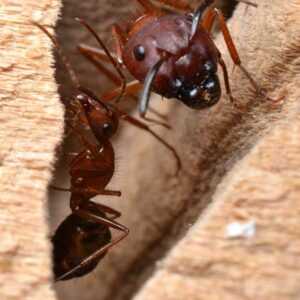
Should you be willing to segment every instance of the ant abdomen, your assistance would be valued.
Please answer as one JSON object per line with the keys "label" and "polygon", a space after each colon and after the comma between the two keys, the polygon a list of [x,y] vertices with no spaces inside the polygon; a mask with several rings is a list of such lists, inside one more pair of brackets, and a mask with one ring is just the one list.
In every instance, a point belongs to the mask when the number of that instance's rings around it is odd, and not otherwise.
{"label": "ant abdomen", "polygon": [[[111,233],[108,227],[102,224],[89,221],[73,213],[72,213],[59,225],[52,239],[52,241],[55,246],[53,250],[54,270],[55,278],[59,278],[63,275],[79,265],[84,259],[103,247],[111,241]],[[67,280],[72,278],[84,276],[95,268],[101,259],[105,256],[106,252],[105,252],[96,260],[92,260],[87,264],[81,268],[78,268],[75,272],[71,273],[67,276],[62,278],[62,280]],[[106,216],[103,213],[102,216]]]}

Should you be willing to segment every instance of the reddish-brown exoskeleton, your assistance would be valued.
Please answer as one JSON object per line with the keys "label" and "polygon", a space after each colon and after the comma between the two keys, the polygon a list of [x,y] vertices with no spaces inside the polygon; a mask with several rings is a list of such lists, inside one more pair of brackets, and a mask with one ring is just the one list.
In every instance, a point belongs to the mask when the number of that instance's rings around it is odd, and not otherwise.
{"label": "reddish-brown exoskeleton", "polygon": [[[78,137],[83,148],[72,160],[70,164],[70,170],[71,184],[70,188],[63,188],[53,187],[57,190],[71,192],[70,207],[72,212],[58,227],[52,239],[53,244],[54,272],[56,280],[65,280],[85,275],[94,269],[110,248],[126,237],[129,231],[126,227],[114,220],[122,214],[109,207],[92,201],[93,196],[102,195],[120,196],[122,192],[105,189],[114,174],[115,166],[115,159],[114,150],[110,140],[117,130],[120,118],[150,133],[170,150],[175,156],[177,163],[177,169],[180,169],[180,160],[174,148],[167,143],[154,132],[144,123],[130,116],[126,113],[110,105],[104,103],[90,91],[80,86],[79,82],[68,61],[61,51],[56,39],[41,25],[34,23],[52,40],[64,63],[77,90],[77,95],[75,99],[78,103],[79,113],[83,114],[89,129],[95,137],[96,142],[92,142],[71,122],[67,120],[67,124]],[[118,230],[122,233],[112,240],[110,228]],[[98,39],[102,43],[100,39],[84,20],[80,20]],[[113,58],[108,54],[109,59],[114,63]],[[73,106],[68,107],[74,111]]]}
{"label": "reddish-brown exoskeleton", "polygon": [[[117,114],[119,118],[149,133],[167,148],[173,155],[176,161],[176,175],[181,168],[181,161],[175,149],[170,145],[162,138],[151,129],[146,123],[142,122],[135,118],[122,111],[115,106],[107,104],[105,105]],[[83,20],[79,18],[76,18],[94,37],[102,48],[103,48],[106,55],[109,59],[117,71],[121,79],[122,85],[120,92],[120,94],[115,102],[118,102],[120,98],[124,95],[127,88],[125,76],[123,74],[118,64],[111,55],[107,49],[97,33],[93,29],[92,27]],[[96,121],[98,119],[93,115],[91,118],[86,112],[86,117],[93,132],[97,139],[99,127]],[[84,91],[84,89],[80,88],[81,91]],[[90,91],[89,93],[91,96],[92,94]],[[150,120],[152,121],[156,122],[158,121]],[[82,101],[81,99],[78,100]]]}
{"label": "reddish-brown exoskeleton", "polygon": [[[145,116],[149,102],[150,94],[152,90],[166,98],[176,98],[193,109],[203,109],[213,105],[219,101],[221,94],[221,88],[217,73],[218,65],[222,67],[226,91],[231,101],[235,104],[230,87],[227,69],[220,53],[213,41],[210,34],[215,18],[219,21],[220,27],[233,62],[238,66],[247,77],[257,93],[266,97],[265,93],[254,80],[242,64],[228,29],[224,18],[220,10],[210,7],[215,0],[203,0],[197,9],[192,13],[166,13],[152,4],[151,0],[137,0],[146,10],[144,15],[140,16],[125,33],[118,24],[113,27],[113,33],[116,38],[118,63],[124,67],[138,80],[127,85],[127,93],[131,94],[141,89],[141,83],[143,83],[139,106],[140,115]],[[190,10],[190,7],[185,0],[156,0],[179,10]],[[80,51],[85,54],[103,59],[102,51],[80,44]],[[103,96],[107,98],[115,96],[116,91]],[[249,1],[239,1],[252,5],[257,6]]]}
{"label": "reddish-brown exoskeleton", "polygon": [[[66,280],[85,275],[93,270],[109,249],[126,237],[129,231],[126,227],[114,220],[122,214],[107,206],[92,201],[93,196],[102,195],[120,196],[122,192],[105,189],[114,174],[115,166],[115,154],[110,138],[117,132],[120,116],[114,111],[89,91],[80,87],[79,82],[69,63],[63,55],[55,38],[41,25],[35,24],[53,41],[65,64],[78,91],[76,99],[80,104],[78,107],[85,116],[90,129],[98,142],[92,142],[77,128],[68,120],[67,124],[77,136],[83,148],[70,162],[70,170],[71,184],[70,188],[64,188],[52,187],[57,190],[71,192],[70,202],[71,214],[58,226],[52,239],[53,247],[54,276],[56,280]],[[118,230],[122,233],[113,239],[111,233],[110,228]]]}
{"label": "reddish-brown exoskeleton", "polygon": [[[121,215],[119,212],[101,204],[93,202],[91,199],[98,195],[103,195],[120,196],[122,192],[105,189],[114,174],[115,166],[115,157],[113,148],[110,139],[115,133],[118,127],[118,116],[103,103],[102,103],[94,96],[89,95],[87,91],[78,94],[77,99],[81,103],[84,113],[91,118],[97,118],[97,143],[92,143],[77,129],[70,124],[69,125],[78,136],[84,149],[71,160],[70,167],[71,186],[69,189],[57,188],[59,190],[71,192],[70,205],[72,214],[65,219],[58,227],[52,239],[54,246],[53,254],[54,260],[54,272],[56,280],[65,280],[85,275],[94,269],[109,249],[122,240],[129,232],[126,227],[114,220]],[[122,232],[116,239],[111,239],[110,227]]]}

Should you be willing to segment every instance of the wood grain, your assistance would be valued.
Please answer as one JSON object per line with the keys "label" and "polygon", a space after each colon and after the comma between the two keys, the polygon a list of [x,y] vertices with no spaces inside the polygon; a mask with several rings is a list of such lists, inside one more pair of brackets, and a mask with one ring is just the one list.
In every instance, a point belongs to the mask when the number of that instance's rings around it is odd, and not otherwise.
{"label": "wood grain", "polygon": [[63,128],[63,111],[59,101],[54,80],[52,67],[53,61],[50,50],[51,46],[48,40],[40,31],[30,24],[31,19],[44,24],[54,25],[60,6],[58,1],[49,0],[33,1],[2,0],[0,7],[0,22],[1,26],[0,47],[0,123],[0,233],[1,238],[0,249],[0,299],[44,299],[51,300],[55,299],[54,293],[50,286],[51,275],[50,248],[48,237],[47,212],[46,206],[47,188],[53,167],[56,147],[62,136]]}
{"label": "wood grain", "polygon": [[[137,293],[135,299],[299,299],[299,221],[299,131],[300,127],[299,112],[299,17],[300,5],[298,0],[274,1],[260,0],[258,10],[240,5],[229,23],[245,66],[274,98],[285,95],[284,103],[276,109],[264,99],[257,97],[242,74],[237,69],[230,75],[234,94],[239,102],[245,104],[246,110],[242,112],[236,111],[223,96],[219,104],[209,110],[197,112],[170,101],[153,101],[157,108],[168,113],[173,130],[169,132],[156,128],[166,139],[174,143],[184,161],[184,170],[178,179],[173,177],[174,167],[173,160],[169,153],[150,137],[126,125],[117,144],[118,170],[113,186],[122,189],[123,199],[98,199],[115,207],[123,213],[122,222],[131,229],[130,237],[111,252],[95,272],[83,279],[57,284],[58,299],[130,299]],[[55,149],[62,135],[62,111],[54,82],[49,40],[29,23],[31,19],[46,24],[54,24],[60,5],[54,0],[28,1],[24,2],[7,0],[0,7],[0,22],[2,26],[0,49],[0,76],[2,84],[0,91],[0,159],[0,230],[1,234],[0,257],[0,299],[55,299],[54,294],[50,287],[51,271],[46,209],[46,192],[55,155]],[[253,238],[228,239],[225,234],[226,226],[234,221],[246,222],[252,219],[256,225],[256,232]],[[112,15],[118,11],[113,9],[116,4],[104,2],[102,14],[95,22],[110,24],[105,10],[109,9]],[[231,70],[232,65],[220,36],[216,40]],[[71,39],[80,29],[75,29],[64,46],[70,47],[77,43]],[[97,12],[90,5],[85,16],[95,16]],[[126,13],[129,9],[123,1],[117,8]]]}

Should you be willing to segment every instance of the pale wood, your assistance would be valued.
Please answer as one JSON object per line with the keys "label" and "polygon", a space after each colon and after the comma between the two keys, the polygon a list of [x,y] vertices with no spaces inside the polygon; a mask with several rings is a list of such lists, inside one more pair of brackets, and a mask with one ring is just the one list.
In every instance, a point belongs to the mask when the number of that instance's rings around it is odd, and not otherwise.
{"label": "pale wood", "polygon": [[63,111],[59,100],[51,66],[53,62],[49,40],[37,29],[29,21],[34,20],[43,24],[54,25],[56,20],[60,5],[59,1],[49,0],[34,1],[2,0],[0,6],[0,22],[1,26],[0,45],[0,79],[1,83],[0,98],[0,204],[0,299],[28,299],[32,300],[37,299],[54,300],[55,296],[50,284],[52,278],[50,260],[50,244],[48,239],[47,212],[46,206],[47,188],[53,167],[56,146],[62,137],[63,127]]}
{"label": "pale wood", "polygon": [[[234,93],[238,100],[249,104],[246,112],[236,112],[224,97],[218,106],[198,113],[179,105],[157,102],[158,108],[169,112],[174,130],[162,134],[176,145],[184,161],[185,170],[178,179],[173,177],[173,158],[149,136],[128,127],[117,144],[118,168],[114,186],[122,190],[124,198],[106,201],[124,213],[122,221],[131,229],[130,237],[110,253],[95,272],[83,279],[57,284],[59,299],[129,299],[146,281],[147,283],[135,299],[248,299],[298,299],[299,268],[297,242],[299,238],[298,216],[299,180],[299,92],[298,88],[299,60],[299,1],[274,1],[260,0],[258,10],[240,5],[230,24],[242,58],[249,71],[276,97],[286,95],[282,111],[273,110],[264,99],[257,99],[247,81],[237,69],[231,77]],[[53,295],[47,283],[50,277],[49,248],[46,239],[45,213],[43,199],[56,144],[62,131],[62,116],[52,79],[49,67],[49,42],[40,32],[34,31],[39,40],[32,37],[33,28],[22,25],[30,19],[27,14],[18,14],[20,26],[5,19],[12,14],[6,11],[0,14],[10,30],[9,41],[13,35],[11,47],[0,47],[4,57],[23,66],[22,71],[5,63],[2,83],[10,87],[3,90],[5,104],[1,112],[3,142],[0,147],[3,160],[0,171],[9,175],[1,176],[1,194],[0,229],[6,242],[2,244],[0,268],[7,268],[0,275],[4,299],[34,298],[52,299]],[[224,236],[225,226],[235,219],[242,220],[254,219],[257,223],[257,232],[253,239],[228,240]],[[33,1],[23,5],[16,1],[12,10],[28,11],[35,7],[33,17],[47,24],[53,23],[57,10],[57,3],[52,1],[52,8]],[[32,91],[24,93],[19,79],[24,75],[24,69]],[[15,32],[22,32],[19,39],[30,38],[21,48],[14,40]],[[32,44],[34,49],[31,61],[23,58]],[[33,161],[19,152],[34,153],[36,167],[32,167]],[[75,43],[70,37],[66,45],[73,48]],[[95,16],[97,12],[91,4],[89,14]],[[214,203],[202,214],[203,209],[210,201]],[[196,225],[185,235],[188,229],[197,218]],[[103,19],[111,17],[102,10]],[[117,7],[121,12],[126,3]],[[230,59],[224,55],[231,69]],[[219,36],[216,43],[223,44]],[[222,53],[226,53],[225,48],[220,46]],[[74,37],[80,29],[74,29]],[[15,46],[19,51],[11,51]],[[279,148],[284,155],[279,156]],[[13,262],[12,267],[6,262]]]}

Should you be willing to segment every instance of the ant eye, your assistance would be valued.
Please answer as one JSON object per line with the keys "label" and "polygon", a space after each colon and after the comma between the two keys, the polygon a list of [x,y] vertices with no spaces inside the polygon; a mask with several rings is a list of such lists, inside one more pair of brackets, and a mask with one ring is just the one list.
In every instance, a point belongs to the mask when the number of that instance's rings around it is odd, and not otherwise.
{"label": "ant eye", "polygon": [[113,133],[113,129],[112,125],[108,123],[104,123],[102,129],[103,129],[103,133],[107,136],[111,136]]}
{"label": "ant eye", "polygon": [[145,49],[142,45],[138,45],[134,48],[133,52],[136,59],[136,60],[140,61],[144,60],[145,56]]}

